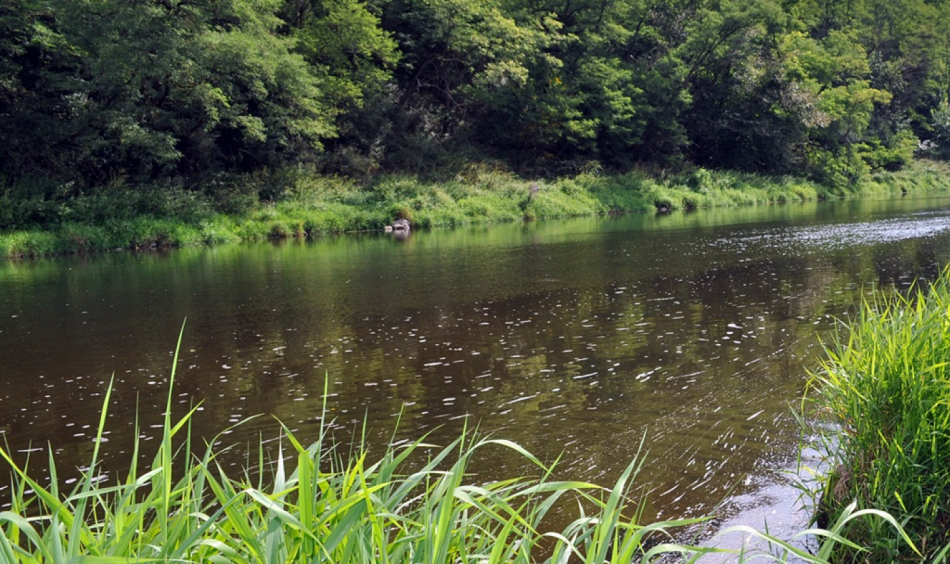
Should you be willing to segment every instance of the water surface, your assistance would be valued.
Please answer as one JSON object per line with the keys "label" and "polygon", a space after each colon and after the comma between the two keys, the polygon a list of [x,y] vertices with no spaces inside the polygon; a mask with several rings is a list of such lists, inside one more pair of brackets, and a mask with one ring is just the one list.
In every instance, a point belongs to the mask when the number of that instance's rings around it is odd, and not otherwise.
{"label": "water surface", "polygon": [[[315,439],[327,385],[327,410],[342,438],[367,421],[369,441],[384,445],[401,415],[397,441],[431,433],[429,441],[446,444],[466,426],[518,442],[548,462],[560,456],[562,475],[610,485],[634,457],[644,436],[648,461],[638,481],[650,488],[648,518],[704,514],[724,501],[753,497],[776,470],[793,464],[800,433],[792,415],[818,354],[817,339],[874,287],[905,288],[917,277],[932,278],[950,259],[950,199],[946,198],[870,200],[544,222],[412,233],[404,242],[383,234],[352,235],[300,242],[196,248],[164,253],[113,253],[99,256],[0,264],[0,430],[19,457],[50,444],[64,468],[88,461],[105,386],[115,376],[114,406],[110,409],[107,460],[117,469],[130,449],[137,407],[145,445],[159,433],[173,351],[181,323],[187,318],[174,401],[181,412],[201,401],[195,431],[209,438],[251,414],[268,414],[222,436],[222,442],[241,444],[275,436],[279,418],[305,441]],[[524,472],[521,464],[499,449],[475,465],[488,476]]]}

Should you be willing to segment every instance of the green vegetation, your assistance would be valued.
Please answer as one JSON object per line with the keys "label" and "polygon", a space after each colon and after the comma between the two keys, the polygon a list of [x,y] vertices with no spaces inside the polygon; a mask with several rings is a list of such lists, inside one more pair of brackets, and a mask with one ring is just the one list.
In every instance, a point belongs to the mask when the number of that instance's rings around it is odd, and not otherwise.
{"label": "green vegetation", "polygon": [[[944,270],[943,277],[927,291],[919,287],[911,297],[877,295],[874,302],[866,304],[856,321],[842,327],[842,333],[828,350],[828,357],[814,382],[817,387],[816,408],[832,417],[837,426],[826,444],[834,467],[823,487],[821,507],[825,518],[833,519],[850,503],[881,509],[895,515],[929,561],[941,561],[950,550],[950,382],[950,270]],[[870,554],[857,555],[845,549],[835,556],[837,561],[893,562],[919,559],[891,528],[880,526],[880,522],[855,520],[845,530],[848,537],[871,548]]]}
{"label": "green vegetation", "polygon": [[[156,561],[201,562],[490,562],[522,563],[579,561],[589,563],[653,561],[666,554],[683,554],[692,561],[705,553],[726,551],[672,543],[671,533],[702,520],[682,520],[640,525],[636,509],[629,499],[642,458],[629,464],[612,489],[582,482],[554,480],[554,470],[515,443],[501,439],[479,438],[467,432],[443,449],[419,441],[401,446],[389,445],[377,462],[370,462],[365,443],[345,452],[332,443],[324,407],[319,435],[314,445],[306,447],[284,426],[280,441],[293,451],[285,456],[282,446],[272,459],[261,444],[241,477],[228,476],[220,458],[227,449],[214,450],[219,438],[213,438],[203,450],[196,449],[189,424],[197,406],[176,421],[171,414],[175,372],[173,367],[159,445],[149,467],[139,469],[142,444],[136,439],[127,476],[111,486],[100,455],[113,385],[106,390],[91,460],[76,484],[66,491],[50,450],[49,481],[35,479],[2,447],[0,454],[13,471],[9,510],[0,512],[0,556],[3,562],[65,562],[88,558],[98,562]],[[832,531],[803,531],[824,539],[816,556],[807,553],[786,542],[746,527],[729,528],[770,541],[778,562],[793,557],[806,562],[824,563],[837,545],[860,548],[838,534],[850,521],[871,517],[896,530],[896,536],[910,542],[893,517],[876,510],[854,511],[854,505],[846,507]],[[501,448],[515,450],[537,476],[484,482],[467,470],[470,461],[485,450]],[[566,510],[572,513],[562,531],[546,531],[549,518],[556,511],[563,522]],[[739,563],[755,555],[738,553]]]}
{"label": "green vegetation", "polygon": [[[152,217],[157,192],[168,191],[171,203],[194,199],[230,213],[261,201],[277,201],[298,175],[335,185],[337,179],[372,200],[376,189],[401,185],[388,174],[432,185],[465,174],[465,163],[488,163],[526,179],[568,177],[564,189],[586,171],[605,170],[625,185],[638,183],[637,169],[703,176],[703,168],[806,178],[831,191],[857,192],[872,174],[906,168],[914,155],[942,160],[950,154],[950,0],[866,0],[819,2],[812,0],[578,0],[564,3],[545,0],[227,0],[8,0],[0,10],[0,233],[80,222],[94,199],[117,201]],[[212,225],[117,225],[104,230],[6,243],[7,255],[54,251],[72,236],[71,249],[116,245],[134,234],[136,244],[261,236],[259,229],[203,217]],[[522,215],[477,193],[473,200],[446,187],[458,206],[432,213],[431,224],[460,222],[473,215],[499,219]],[[531,203],[528,215],[580,213],[580,209],[648,206],[656,195],[646,188],[633,201],[583,202],[552,195]],[[357,217],[336,209],[332,199],[316,229],[359,229],[382,221],[374,212]],[[660,198],[682,199],[685,205],[710,205],[719,197],[667,195],[667,173],[651,174]],[[302,210],[278,211],[276,233],[298,231]],[[723,196],[728,201],[762,200],[756,195]],[[727,180],[739,190],[758,181]],[[424,197],[441,199],[435,188]]]}
{"label": "green vegetation", "polygon": [[[794,176],[771,177],[747,173],[696,169],[689,173],[665,174],[638,172],[614,175],[589,172],[546,182],[531,182],[503,170],[470,166],[448,181],[435,183],[404,175],[380,176],[368,187],[348,179],[286,174],[216,186],[217,193],[204,194],[169,186],[103,189],[65,201],[0,198],[0,223],[12,228],[0,234],[0,259],[141,248],[166,247],[313,236],[330,233],[378,230],[400,216],[423,228],[666,209],[672,210],[803,201],[844,196],[843,192]],[[865,195],[947,190],[950,166],[934,161],[920,161],[903,171],[871,174],[848,193]],[[266,187],[273,199],[261,202],[256,195]]]}
{"label": "green vegetation", "polygon": [[[128,558],[185,562],[534,562],[543,549],[550,553],[546,561],[559,562],[573,554],[588,562],[629,561],[636,555],[650,560],[660,553],[683,550],[660,543],[649,549],[644,541],[665,538],[667,528],[691,524],[691,520],[642,526],[623,514],[630,509],[624,495],[636,473],[634,463],[612,490],[590,484],[550,480],[552,469],[512,442],[463,436],[445,448],[431,448],[420,441],[401,448],[393,447],[371,464],[363,447],[345,459],[333,448],[324,449],[326,436],[307,449],[285,428],[282,437],[294,452],[288,458],[294,470],[285,467],[284,453],[266,463],[262,445],[257,463],[268,470],[256,478],[227,476],[211,447],[195,454],[187,428],[190,414],[176,423],[165,417],[163,441],[149,469],[141,474],[134,463],[125,481],[115,486],[96,485],[99,446],[88,471],[71,492],[62,492],[54,468],[48,488],[34,481],[20,469],[11,511],[0,514],[0,551],[4,562],[73,561],[77,556],[96,557],[98,562],[126,562]],[[470,459],[488,448],[512,448],[537,468],[540,477],[475,484],[465,470]],[[585,501],[591,513],[581,514],[560,533],[543,532],[542,521],[564,495]],[[183,431],[186,435],[183,446],[175,448]],[[185,467],[180,478],[173,477],[182,463]],[[9,453],[0,452],[12,465]]]}
{"label": "green vegetation", "polygon": [[[281,435],[293,452],[288,458],[280,451],[274,460],[267,460],[261,444],[256,462],[258,476],[228,477],[212,446],[195,453],[188,425],[194,409],[176,422],[171,417],[173,395],[169,389],[161,443],[148,470],[140,473],[138,439],[127,478],[113,487],[100,483],[100,449],[111,393],[110,385],[100,419],[92,460],[72,492],[62,491],[54,460],[50,460],[50,485],[44,486],[18,467],[5,449],[0,454],[16,472],[11,511],[0,513],[0,554],[5,562],[72,561],[78,557],[95,557],[97,562],[124,562],[131,558],[161,561],[228,562],[536,562],[544,550],[547,562],[561,562],[576,556],[585,562],[628,561],[640,556],[647,562],[664,553],[690,550],[667,544],[667,529],[697,522],[688,520],[639,526],[627,498],[639,464],[633,461],[612,490],[581,482],[554,481],[551,468],[517,445],[501,439],[478,439],[466,434],[442,449],[418,441],[402,447],[390,446],[379,460],[370,464],[364,444],[347,456],[329,444],[328,425],[322,425],[316,444],[305,448],[287,427]],[[538,477],[474,484],[466,469],[471,458],[490,448],[512,448],[537,470]],[[562,498],[580,503],[581,513],[561,532],[543,532],[543,520]]]}

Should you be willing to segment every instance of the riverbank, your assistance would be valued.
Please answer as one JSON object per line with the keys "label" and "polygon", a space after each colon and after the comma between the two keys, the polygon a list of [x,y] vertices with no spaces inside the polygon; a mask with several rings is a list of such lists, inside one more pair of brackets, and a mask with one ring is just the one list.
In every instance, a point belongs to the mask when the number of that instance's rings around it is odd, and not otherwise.
{"label": "riverbank", "polygon": [[134,187],[114,186],[67,201],[57,201],[55,196],[19,200],[12,191],[0,199],[0,258],[23,258],[101,252],[113,250],[214,244],[378,230],[400,217],[410,220],[417,229],[621,213],[756,205],[885,194],[916,193],[950,189],[950,165],[920,160],[904,171],[877,173],[846,189],[824,186],[799,177],[777,177],[700,169],[678,175],[637,171],[615,176],[591,172],[550,181],[525,179],[506,172],[473,165],[444,183],[405,176],[386,176],[362,186],[353,180],[284,173],[274,177],[211,182],[202,192],[171,186]]}
{"label": "riverbank", "polygon": [[870,550],[860,555],[843,545],[836,550],[836,562],[883,562],[914,561],[941,562],[950,552],[950,418],[950,323],[946,314],[950,308],[950,269],[944,269],[941,278],[928,287],[920,287],[909,296],[877,294],[854,321],[842,327],[813,383],[818,392],[812,407],[835,423],[824,447],[832,467],[824,481],[819,509],[819,524],[834,523],[850,504],[886,511],[900,521],[925,558],[901,541],[896,531],[873,520],[854,520],[845,530],[847,537]]}

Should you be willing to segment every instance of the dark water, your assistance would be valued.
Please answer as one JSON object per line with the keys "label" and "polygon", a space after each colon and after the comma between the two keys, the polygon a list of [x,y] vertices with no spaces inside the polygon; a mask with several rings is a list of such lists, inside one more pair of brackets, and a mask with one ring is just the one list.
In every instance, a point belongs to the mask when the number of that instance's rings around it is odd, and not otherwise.
{"label": "dark water", "polygon": [[[647,516],[673,517],[705,513],[724,500],[753,496],[774,470],[794,463],[800,433],[792,415],[818,351],[817,339],[874,287],[907,287],[915,277],[932,278],[950,259],[950,199],[871,200],[534,223],[414,233],[404,242],[382,234],[337,237],[307,242],[188,249],[162,254],[115,253],[97,257],[0,264],[0,430],[18,457],[51,444],[62,467],[78,466],[88,459],[106,384],[114,373],[116,384],[108,427],[107,459],[118,468],[131,446],[136,406],[146,447],[159,430],[174,346],[182,321],[187,319],[174,402],[180,412],[201,400],[195,431],[209,438],[249,414],[269,414],[288,424],[304,442],[315,438],[327,379],[329,413],[344,438],[367,420],[369,441],[384,444],[401,412],[400,440],[431,432],[430,442],[446,444],[466,425],[518,442],[548,462],[561,455],[560,474],[610,485],[630,462],[645,435],[648,460],[638,482],[651,487]],[[277,436],[275,418],[263,417],[221,437],[225,444]],[[494,451],[477,465],[487,473],[508,476],[523,471],[520,462]]]}

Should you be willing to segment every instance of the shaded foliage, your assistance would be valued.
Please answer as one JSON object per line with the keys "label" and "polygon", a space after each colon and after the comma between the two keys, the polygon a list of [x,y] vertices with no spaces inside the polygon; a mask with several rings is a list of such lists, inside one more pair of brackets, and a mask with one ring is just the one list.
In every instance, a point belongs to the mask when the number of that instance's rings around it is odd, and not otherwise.
{"label": "shaded foliage", "polygon": [[[846,187],[873,170],[902,168],[917,149],[937,159],[950,154],[947,111],[950,16],[946,0],[856,0],[840,3],[811,0],[253,0],[8,0],[0,8],[0,190],[5,198],[62,201],[96,188],[170,181],[211,191],[235,174],[265,174],[300,165],[362,179],[387,171],[451,170],[459,161],[492,160],[509,169],[540,176],[599,167],[626,170],[638,163],[659,167],[704,166],[770,173],[803,173],[825,183]],[[259,197],[280,196],[276,189]]]}

